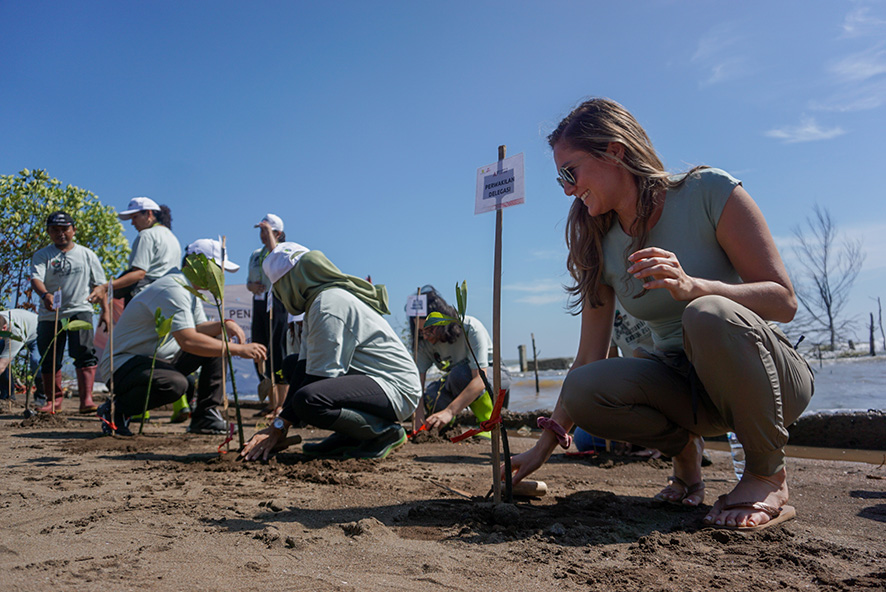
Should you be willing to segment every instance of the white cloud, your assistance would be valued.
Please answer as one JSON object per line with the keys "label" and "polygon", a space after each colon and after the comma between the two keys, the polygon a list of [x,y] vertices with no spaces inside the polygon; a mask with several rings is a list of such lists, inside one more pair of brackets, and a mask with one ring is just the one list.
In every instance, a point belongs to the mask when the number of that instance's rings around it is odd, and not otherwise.
{"label": "white cloud", "polygon": [[540,281],[531,283],[511,284],[502,287],[506,291],[526,294],[512,299],[515,302],[537,305],[542,305],[554,303],[566,304],[566,295],[561,283],[554,280],[542,280]]}
{"label": "white cloud", "polygon": [[861,37],[879,33],[886,27],[886,20],[870,14],[871,6],[859,6],[848,13],[844,19],[842,26],[843,33],[845,37]]}
{"label": "white cloud", "polygon": [[800,124],[796,126],[787,126],[765,132],[765,136],[781,140],[785,143],[795,143],[817,141],[832,139],[847,133],[839,126],[828,129],[820,127],[818,123],[812,118],[802,118]]}
{"label": "white cloud", "polygon": [[566,259],[566,253],[565,249],[553,249],[543,250],[539,250],[531,251],[529,255],[530,260],[555,260],[560,261]]}
{"label": "white cloud", "polygon": [[861,82],[880,75],[886,73],[886,49],[882,42],[863,51],[845,57],[839,60],[833,61],[827,65],[827,69],[840,80],[848,82]]}
{"label": "white cloud", "polygon": [[704,77],[699,84],[703,87],[722,83],[742,77],[748,73],[749,69],[745,58],[735,54],[733,48],[743,41],[731,25],[725,24],[715,27],[700,38],[695,52],[690,60],[702,70]]}

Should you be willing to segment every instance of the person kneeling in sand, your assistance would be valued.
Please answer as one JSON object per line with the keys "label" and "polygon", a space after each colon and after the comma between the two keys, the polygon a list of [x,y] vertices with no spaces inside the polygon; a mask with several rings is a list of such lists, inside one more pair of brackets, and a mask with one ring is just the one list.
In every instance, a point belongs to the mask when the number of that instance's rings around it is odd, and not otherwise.
{"label": "person kneeling in sand", "polygon": [[[581,337],[575,361],[565,380],[551,419],[539,422],[545,430],[533,449],[512,458],[515,484],[539,468],[559,445],[569,447],[568,430],[575,424],[595,435],[657,449],[673,459],[673,478],[654,500],[684,506],[699,506],[705,497],[701,470],[705,437],[735,432],[745,448],[747,467],[738,485],[715,502],[703,522],[714,527],[748,530],[777,524],[796,515],[788,494],[784,447],[789,439],[787,427],[803,413],[814,391],[812,369],[772,321],[789,322],[798,308],[794,289],[760,209],[738,180],[721,170],[701,166],[675,176],[666,172],[645,131],[625,108],[609,99],[590,99],[564,118],[548,138],[564,193],[573,198],[567,221],[568,268],[575,284],[569,288],[573,307],[581,313]],[[617,301],[634,317],[649,322],[655,346],[647,357],[606,359]]]}
{"label": "person kneeling in sand", "polygon": [[354,276],[344,274],[319,251],[311,251],[296,243],[281,243],[265,258],[263,269],[273,284],[274,297],[283,302],[290,315],[305,314],[299,359],[281,412],[270,427],[256,433],[240,453],[248,460],[266,459],[291,426],[303,421],[334,433],[321,442],[303,444],[303,453],[314,456],[368,458],[384,458],[393,449],[405,443],[406,432],[398,422],[406,420],[415,410],[420,396],[420,384],[417,370],[405,345],[381,315],[390,314],[386,289]]}
{"label": "person kneeling in sand", "polygon": [[[424,394],[413,419],[413,430],[419,430],[424,424],[430,429],[446,427],[464,409],[470,407],[479,422],[490,420],[494,404],[493,400],[486,390],[480,372],[486,374],[493,362],[493,348],[492,341],[484,325],[476,318],[466,315],[464,319],[464,330],[457,324],[425,326],[426,317],[409,317],[412,341],[415,342],[415,332],[419,331],[417,363]],[[451,318],[457,317],[457,310],[447,303],[433,286],[427,285],[421,289],[421,294],[427,297],[427,313],[436,312]],[[500,388],[505,392],[506,402],[511,380],[509,372],[502,366]],[[425,387],[426,374],[433,364],[444,375]],[[476,358],[476,364],[471,354],[472,350]]]}
{"label": "person kneeling in sand", "polygon": [[[187,377],[200,368],[200,376],[196,386],[197,403],[191,418],[189,433],[220,434],[227,432],[227,424],[218,409],[225,397],[222,387],[224,344],[217,336],[221,334],[221,322],[207,320],[201,302],[186,289],[187,279],[178,269],[173,269],[137,294],[125,309],[114,329],[114,383],[116,407],[113,420],[117,435],[130,436],[129,417],[144,412],[149,380],[151,384],[147,410],[174,402],[187,393],[189,400],[194,387]],[[231,355],[260,361],[266,358],[265,346],[247,342],[242,329],[231,319],[225,321],[228,333],[237,341],[229,343]],[[187,247],[183,267],[193,265],[198,255],[202,254],[221,267],[221,244],[213,239],[200,239]],[[171,336],[157,351],[153,374],[151,378],[152,357],[160,339],[155,329],[155,313],[159,309],[164,318],[172,318]],[[109,400],[98,409],[104,434],[112,434],[111,406]],[[100,362],[104,376],[110,376],[110,347],[104,353]],[[228,271],[236,271],[240,267],[226,260],[223,268]]]}

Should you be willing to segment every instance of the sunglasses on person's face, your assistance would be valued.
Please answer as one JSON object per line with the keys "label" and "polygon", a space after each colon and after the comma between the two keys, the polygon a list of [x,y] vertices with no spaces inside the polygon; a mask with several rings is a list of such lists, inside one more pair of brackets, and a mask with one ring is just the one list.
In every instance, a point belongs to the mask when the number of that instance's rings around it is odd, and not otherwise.
{"label": "sunglasses on person's face", "polygon": [[574,166],[572,167],[560,167],[558,170],[559,175],[556,179],[561,188],[565,188],[566,184],[575,186],[576,182],[573,172],[576,167]]}

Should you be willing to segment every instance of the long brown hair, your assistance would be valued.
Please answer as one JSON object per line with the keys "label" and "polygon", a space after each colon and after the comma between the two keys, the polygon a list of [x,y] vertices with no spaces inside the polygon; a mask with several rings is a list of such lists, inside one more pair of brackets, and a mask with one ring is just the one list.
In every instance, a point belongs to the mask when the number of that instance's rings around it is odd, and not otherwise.
{"label": "long brown hair", "polygon": [[[571,148],[586,152],[596,158],[613,160],[632,174],[637,188],[636,218],[628,231],[634,239],[630,248],[631,252],[642,248],[648,238],[650,217],[663,201],[667,190],[681,185],[688,175],[675,179],[670,178],[644,129],[623,106],[609,99],[595,98],[583,102],[564,118],[547,138],[552,149],[558,142],[564,142]],[[573,285],[566,288],[570,295],[568,307],[574,315],[580,314],[585,304],[596,307],[602,304],[598,294],[603,270],[602,240],[616,220],[615,211],[591,217],[581,200],[575,199],[568,214],[565,234],[568,251],[567,268],[574,281]],[[614,142],[624,146],[623,158],[619,159],[607,153],[608,145]]]}

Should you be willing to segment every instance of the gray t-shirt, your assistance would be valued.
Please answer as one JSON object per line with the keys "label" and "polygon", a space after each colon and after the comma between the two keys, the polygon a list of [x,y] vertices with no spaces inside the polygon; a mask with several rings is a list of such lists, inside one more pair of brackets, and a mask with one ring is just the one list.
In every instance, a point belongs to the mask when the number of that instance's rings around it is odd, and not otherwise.
{"label": "gray t-shirt", "polygon": [[[181,285],[187,281],[179,271],[172,271],[143,289],[127,306],[114,327],[114,368],[118,369],[136,355],[151,357],[159,340],[155,327],[155,314],[158,307],[165,318],[173,318],[171,333],[182,329],[193,328],[208,321],[199,300]],[[171,334],[168,340],[157,350],[157,360],[171,362],[181,349]],[[110,348],[106,348],[99,363],[102,375],[106,380],[110,375]]]}
{"label": "gray t-shirt", "polygon": [[36,341],[37,337],[37,330],[38,318],[35,313],[21,309],[14,309],[0,312],[0,316],[4,318],[6,322],[6,330],[22,340],[2,339],[2,346],[0,346],[0,357],[10,359],[15,357],[24,346]]}
{"label": "gray t-shirt", "polygon": [[330,378],[342,376],[352,369],[366,375],[378,383],[392,404],[399,420],[405,420],[413,413],[419,401],[421,389],[418,373],[406,347],[384,318],[349,292],[338,288],[325,290],[318,295],[305,315],[302,336],[300,359],[306,359],[306,374]]}
{"label": "gray t-shirt", "polygon": [[[650,231],[646,244],[674,252],[687,275],[739,285],[742,281],[716,237],[717,226],[725,205],[733,190],[740,182],[722,170],[710,168],[696,172],[678,188],[667,192],[661,217]],[[675,300],[666,289],[650,290],[640,298],[633,298],[642,291],[643,281],[626,273],[632,240],[616,221],[603,239],[604,265],[602,282],[612,287],[624,311],[647,323],[652,332],[656,348],[662,351],[682,351],[682,313],[689,302]]]}
{"label": "gray t-shirt", "polygon": [[[32,256],[31,278],[42,281],[50,295],[61,287],[62,297],[62,306],[59,312],[59,318],[67,318],[82,312],[93,312],[93,305],[86,301],[93,287],[106,283],[106,278],[100,262],[94,251],[75,243],[73,248],[65,253],[52,244],[38,251]],[[55,312],[46,309],[45,303],[41,301],[39,312],[39,321],[51,321],[55,319]]]}
{"label": "gray t-shirt", "polygon": [[[466,361],[470,361],[470,367],[474,369],[474,362],[465,340],[460,337],[453,343],[439,342],[433,345],[422,339],[419,343],[417,365],[420,373],[425,374],[433,363],[440,370],[453,367]],[[476,318],[466,315],[464,322],[467,339],[476,356],[481,368],[486,368],[492,365],[493,358],[493,345],[489,334],[481,322]]]}
{"label": "gray t-shirt", "polygon": [[149,281],[153,281],[163,276],[170,271],[179,268],[182,258],[182,250],[179,241],[169,229],[160,223],[139,232],[132,244],[132,249],[129,261],[130,267],[144,270]]}

